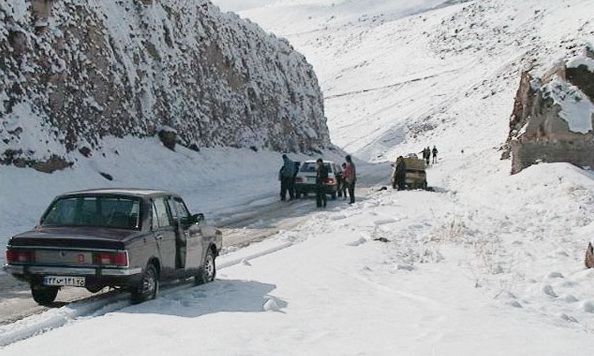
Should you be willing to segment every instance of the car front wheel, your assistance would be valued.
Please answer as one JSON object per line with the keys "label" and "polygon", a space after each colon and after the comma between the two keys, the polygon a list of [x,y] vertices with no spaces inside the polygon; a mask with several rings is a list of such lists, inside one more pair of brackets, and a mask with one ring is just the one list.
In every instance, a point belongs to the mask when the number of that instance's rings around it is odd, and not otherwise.
{"label": "car front wheel", "polygon": [[158,273],[156,268],[153,263],[149,263],[146,268],[142,277],[142,279],[139,285],[132,288],[131,293],[131,299],[132,303],[136,304],[152,299],[156,298],[158,291],[159,286],[159,282]]}
{"label": "car front wheel", "polygon": [[214,253],[210,248],[205,257],[204,263],[200,270],[196,276],[195,281],[198,285],[210,282],[214,280],[216,276],[216,265]]}
{"label": "car front wheel", "polygon": [[39,285],[31,285],[31,290],[33,299],[39,304],[44,306],[53,303],[58,293],[59,287],[51,287]]}
{"label": "car front wheel", "polygon": [[588,244],[588,247],[585,256],[585,266],[588,268],[594,268],[594,249],[592,245],[593,244]]}

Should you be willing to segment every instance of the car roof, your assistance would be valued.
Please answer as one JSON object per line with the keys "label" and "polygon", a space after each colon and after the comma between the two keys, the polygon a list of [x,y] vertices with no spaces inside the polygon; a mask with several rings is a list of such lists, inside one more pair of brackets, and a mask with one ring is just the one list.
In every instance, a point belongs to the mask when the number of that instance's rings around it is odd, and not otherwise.
{"label": "car roof", "polygon": [[60,197],[78,195],[125,195],[145,198],[158,195],[172,195],[177,196],[179,195],[169,191],[164,190],[141,188],[99,188],[95,189],[90,189],[77,191],[67,192],[59,195]]}
{"label": "car roof", "polygon": [[[305,161],[303,162],[305,163],[316,163],[317,160],[307,160]],[[323,163],[328,163],[332,164],[336,163],[334,161],[324,160],[323,159]]]}

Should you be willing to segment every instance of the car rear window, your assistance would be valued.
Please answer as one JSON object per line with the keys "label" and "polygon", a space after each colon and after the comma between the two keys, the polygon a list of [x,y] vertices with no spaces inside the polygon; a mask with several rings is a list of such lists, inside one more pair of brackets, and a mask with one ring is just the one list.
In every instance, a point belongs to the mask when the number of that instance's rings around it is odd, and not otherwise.
{"label": "car rear window", "polygon": [[[316,170],[316,163],[314,162],[304,162],[300,170],[302,172],[315,172]],[[324,162],[324,165],[329,173],[332,173],[333,171],[330,163]]]}
{"label": "car rear window", "polygon": [[41,220],[41,226],[52,225],[102,227],[106,227],[130,229],[139,229],[140,203],[140,199],[128,197],[110,196],[77,196],[75,197],[65,197],[55,200],[48,209]]}

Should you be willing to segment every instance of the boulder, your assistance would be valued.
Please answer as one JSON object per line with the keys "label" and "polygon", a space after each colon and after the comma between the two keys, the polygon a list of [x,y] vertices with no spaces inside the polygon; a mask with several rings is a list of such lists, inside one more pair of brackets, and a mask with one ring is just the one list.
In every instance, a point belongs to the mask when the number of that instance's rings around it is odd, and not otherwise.
{"label": "boulder", "polygon": [[533,77],[528,71],[522,72],[519,87],[516,94],[513,111],[510,121],[510,132],[508,138],[506,155],[511,156],[512,162],[511,172],[514,174],[535,163],[542,162],[568,162],[577,166],[594,168],[594,83],[594,60],[585,54],[556,64],[540,78]]}

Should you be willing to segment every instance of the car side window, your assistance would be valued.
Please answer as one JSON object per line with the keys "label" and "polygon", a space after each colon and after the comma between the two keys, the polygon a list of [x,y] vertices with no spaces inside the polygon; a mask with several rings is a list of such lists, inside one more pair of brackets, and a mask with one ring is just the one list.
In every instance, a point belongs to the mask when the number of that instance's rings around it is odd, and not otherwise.
{"label": "car side window", "polygon": [[160,198],[153,199],[153,211],[152,216],[153,224],[153,228],[172,226],[167,208],[165,198]]}
{"label": "car side window", "polygon": [[177,216],[182,224],[186,224],[189,220],[190,216],[190,214],[187,208],[184,203],[180,198],[175,197],[171,200],[169,200],[171,208],[172,208],[172,212],[175,211]]}

